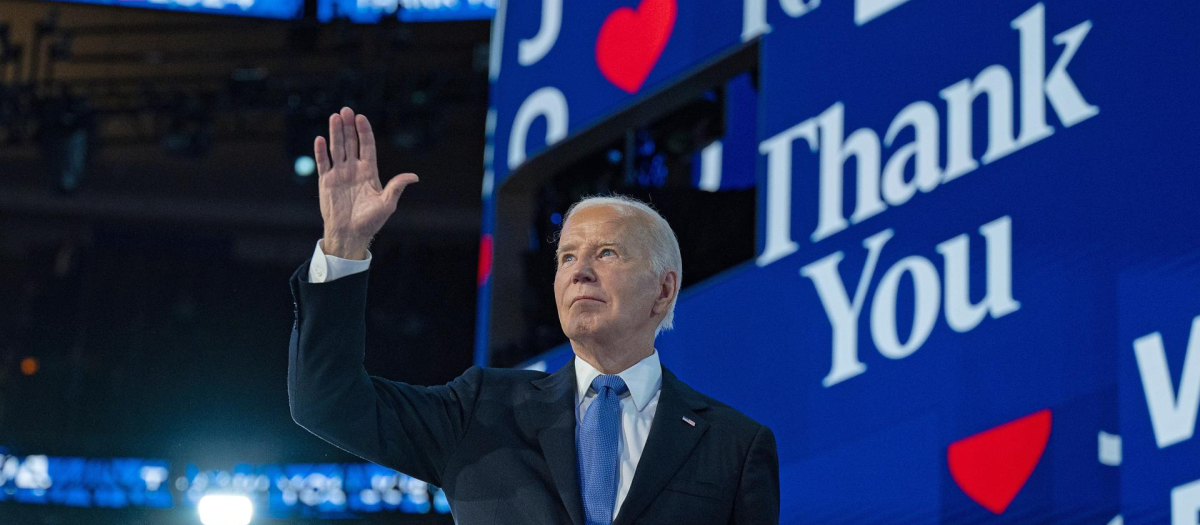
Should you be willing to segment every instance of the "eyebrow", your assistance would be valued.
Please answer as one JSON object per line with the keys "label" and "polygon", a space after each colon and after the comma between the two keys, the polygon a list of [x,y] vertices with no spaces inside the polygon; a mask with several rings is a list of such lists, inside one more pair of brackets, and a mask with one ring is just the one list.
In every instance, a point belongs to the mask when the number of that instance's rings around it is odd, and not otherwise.
{"label": "eyebrow", "polygon": [[[574,250],[578,247],[576,243],[571,243],[564,245],[560,245],[556,251],[556,257],[564,251]],[[605,247],[609,246],[620,247],[622,243],[616,242],[601,242],[594,245],[597,247]]]}

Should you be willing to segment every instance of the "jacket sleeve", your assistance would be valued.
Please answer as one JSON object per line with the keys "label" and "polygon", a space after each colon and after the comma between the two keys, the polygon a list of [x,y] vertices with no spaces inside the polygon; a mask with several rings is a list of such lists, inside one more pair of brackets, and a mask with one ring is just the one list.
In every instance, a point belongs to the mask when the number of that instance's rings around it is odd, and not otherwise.
{"label": "jacket sleeve", "polygon": [[744,464],[735,499],[730,523],[735,525],[779,524],[780,498],[778,457],[775,438],[772,431],[763,424],[754,436]]}
{"label": "jacket sleeve", "polygon": [[442,486],[442,473],[471,421],[483,377],[483,368],[473,367],[446,385],[428,387],[416,386],[368,375],[364,368],[365,346],[365,318],[368,272],[350,275],[332,282],[317,284],[306,282],[309,270],[307,262],[292,277],[291,286],[295,303],[295,319],[289,345],[288,389],[290,412],[295,422],[317,436],[350,453],[438,486]]}

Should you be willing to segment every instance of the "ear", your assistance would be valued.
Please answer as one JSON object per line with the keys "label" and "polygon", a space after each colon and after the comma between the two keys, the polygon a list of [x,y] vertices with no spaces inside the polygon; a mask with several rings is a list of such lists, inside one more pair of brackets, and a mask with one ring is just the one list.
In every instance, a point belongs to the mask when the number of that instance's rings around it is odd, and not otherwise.
{"label": "ear", "polygon": [[678,276],[677,272],[673,270],[669,270],[660,280],[658,288],[658,294],[653,304],[652,313],[655,315],[665,314],[678,293]]}

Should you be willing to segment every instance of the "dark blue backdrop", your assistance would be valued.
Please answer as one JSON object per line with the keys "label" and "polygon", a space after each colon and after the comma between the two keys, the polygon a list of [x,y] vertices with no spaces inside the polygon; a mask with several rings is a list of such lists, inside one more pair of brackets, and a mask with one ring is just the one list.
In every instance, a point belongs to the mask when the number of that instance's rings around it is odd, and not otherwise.
{"label": "dark blue backdrop", "polygon": [[[484,235],[493,231],[494,189],[508,175],[514,120],[532,94],[558,91],[561,107],[535,119],[525,135],[525,156],[545,150],[554,119],[564,119],[567,137],[670,82],[685,70],[750,38],[762,38],[756,163],[739,167],[755,174],[759,191],[759,258],[691,288],[679,300],[675,329],[657,341],[664,363],[688,382],[774,428],[779,440],[784,522],[1109,522],[1120,514],[1126,523],[1200,523],[1200,453],[1200,439],[1193,438],[1200,385],[1200,342],[1188,339],[1200,309],[1200,219],[1195,91],[1200,61],[1200,7],[1188,1],[1139,4],[1066,0],[985,2],[848,0],[839,3],[793,0],[679,2],[670,37],[641,88],[631,93],[606,78],[596,61],[599,30],[615,9],[640,5],[633,0],[565,4],[554,44],[538,60],[521,64],[520,42],[540,33],[543,8],[558,0],[512,0],[498,10],[499,47],[493,57],[493,124],[485,195]],[[490,282],[480,286],[478,360],[485,363]],[[565,347],[539,360],[553,370],[570,356]],[[1048,409],[1049,434],[1024,424]],[[837,323],[841,333],[842,367],[834,366]],[[883,5],[877,17],[858,23],[870,5]],[[646,14],[637,30],[655,31],[654,18]],[[662,7],[666,0],[647,0],[641,12]],[[754,21],[761,4],[769,29]],[[954,443],[972,454],[950,455]],[[861,301],[853,301],[865,272]],[[841,162],[848,147],[860,153]]]}

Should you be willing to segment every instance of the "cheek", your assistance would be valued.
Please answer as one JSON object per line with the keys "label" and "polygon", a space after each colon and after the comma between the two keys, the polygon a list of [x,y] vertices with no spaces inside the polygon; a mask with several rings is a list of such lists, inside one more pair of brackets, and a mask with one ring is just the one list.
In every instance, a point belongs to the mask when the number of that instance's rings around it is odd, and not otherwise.
{"label": "cheek", "polygon": [[621,316],[636,316],[652,302],[652,296],[647,293],[647,283],[640,279],[629,278],[613,288],[613,305]]}
{"label": "cheek", "polygon": [[554,300],[556,309],[563,315],[567,314],[571,308],[568,304],[564,304],[564,300],[569,283],[565,280],[560,280],[556,278],[554,285]]}
{"label": "cheek", "polygon": [[640,308],[650,308],[653,304],[657,296],[657,282],[651,278],[645,278],[640,280],[630,291],[630,297],[636,297],[636,302]]}
{"label": "cheek", "polygon": [[556,273],[553,283],[553,291],[556,304],[560,304],[561,302],[562,294],[565,289],[565,284],[561,278],[559,274]]}

